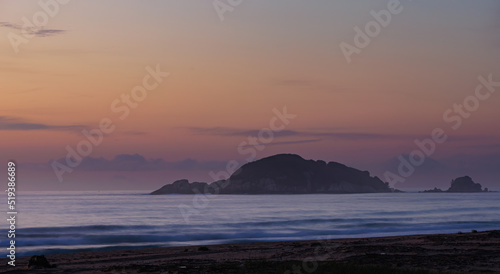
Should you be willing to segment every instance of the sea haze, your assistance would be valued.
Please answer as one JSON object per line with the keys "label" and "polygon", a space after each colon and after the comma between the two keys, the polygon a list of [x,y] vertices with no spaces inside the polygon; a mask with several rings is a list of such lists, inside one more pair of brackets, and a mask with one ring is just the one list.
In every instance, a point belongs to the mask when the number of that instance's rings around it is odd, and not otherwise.
{"label": "sea haze", "polygon": [[[204,200],[197,199],[198,207],[193,206],[194,195],[164,195],[154,196],[145,194],[117,192],[25,192],[18,196],[18,225],[16,237],[16,255],[22,256],[94,250],[125,249],[129,248],[212,244],[269,241],[304,240],[419,234],[463,232],[500,229],[500,193],[399,193],[365,194],[273,195],[213,195]],[[187,222],[179,210],[181,204],[197,210]],[[0,241],[1,246],[7,246],[7,237],[2,237]],[[8,231],[5,221],[0,229]]]}

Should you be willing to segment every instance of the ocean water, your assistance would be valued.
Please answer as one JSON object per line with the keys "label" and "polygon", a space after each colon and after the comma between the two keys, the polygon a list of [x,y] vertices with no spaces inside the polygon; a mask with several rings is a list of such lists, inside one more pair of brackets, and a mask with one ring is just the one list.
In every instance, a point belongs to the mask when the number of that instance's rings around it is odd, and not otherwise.
{"label": "ocean water", "polygon": [[[17,198],[16,255],[23,256],[95,250],[124,249],[131,248],[270,241],[306,240],[439,233],[451,233],[462,231],[500,229],[500,193],[470,193],[466,194],[444,193],[415,193],[312,195],[168,195],[152,196],[141,193],[119,192],[22,192]],[[0,240],[1,246],[8,247],[7,222],[3,221],[0,226],[5,235]],[[179,208],[183,208],[184,215]]]}

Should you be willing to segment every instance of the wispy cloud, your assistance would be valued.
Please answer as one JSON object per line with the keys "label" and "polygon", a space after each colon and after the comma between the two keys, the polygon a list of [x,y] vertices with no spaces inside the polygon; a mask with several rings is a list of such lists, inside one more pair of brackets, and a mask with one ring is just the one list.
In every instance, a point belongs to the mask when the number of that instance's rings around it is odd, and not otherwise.
{"label": "wispy cloud", "polygon": [[[305,131],[283,130],[282,131],[274,132],[274,137],[289,137],[294,136],[339,139],[354,140],[379,139],[400,138],[404,136],[400,135],[371,133],[367,132],[325,132]],[[249,136],[258,136],[260,130],[254,129],[243,129],[224,127],[188,127],[186,128],[196,134],[220,136],[226,136],[231,137],[236,136],[240,136],[244,137]],[[321,139],[313,139],[318,141]]]}
{"label": "wispy cloud", "polygon": [[[318,142],[322,140],[323,139],[308,139],[304,140],[288,141],[277,142],[273,142],[265,145],[268,145],[266,146],[281,145],[287,145],[296,144],[311,143]],[[244,145],[246,146],[241,146],[244,147],[252,147],[255,145]]]}
{"label": "wispy cloud", "polygon": [[[282,139],[272,143],[275,144],[290,144],[314,142],[322,140],[335,140],[358,141],[382,141],[386,140],[395,141],[407,141],[412,144],[415,139],[423,140],[430,137],[429,135],[421,134],[405,134],[383,133],[364,131],[349,130],[348,128],[325,128],[317,130],[312,129],[306,130],[285,130],[274,132],[274,138],[280,138],[295,137],[301,140],[284,140]],[[261,130],[257,129],[246,129],[226,127],[184,127],[183,129],[188,130],[195,134],[226,137],[241,137],[258,136]],[[448,142],[462,142],[466,141],[471,142],[484,142],[487,140],[497,140],[489,136],[465,135],[458,136],[454,135],[448,137]]]}
{"label": "wispy cloud", "polygon": [[20,30],[22,29],[21,26],[20,26],[6,22],[0,22],[0,27],[10,28],[13,29]]}
{"label": "wispy cloud", "polygon": [[61,34],[65,32],[66,32],[66,30],[52,29],[42,29],[34,32],[34,34],[38,37],[45,37],[52,36],[57,34]]}
{"label": "wispy cloud", "polygon": [[[56,29],[48,29],[28,28],[24,30],[29,34],[38,37],[47,37],[57,35],[66,32],[66,30]],[[7,22],[0,22],[0,27],[2,27],[16,30],[21,31],[23,31],[23,27],[20,25]]]}
{"label": "wispy cloud", "polygon": [[5,116],[0,116],[0,130],[17,130],[21,131],[42,130],[48,130],[71,131],[77,131],[81,130],[85,128],[85,126],[79,125],[51,125],[47,124],[30,122],[17,118]]}
{"label": "wispy cloud", "polygon": [[328,132],[324,133],[302,133],[306,135],[310,134],[312,136],[322,137],[326,137],[336,139],[356,140],[377,139],[384,139],[395,138],[400,137],[400,135],[382,134],[371,133],[349,132]]}
{"label": "wispy cloud", "polygon": [[[234,136],[244,136],[242,137],[251,136],[257,136],[260,130],[250,129],[242,129],[226,127],[205,127],[207,128],[199,127],[186,127],[186,129],[196,134],[206,135],[225,136],[233,137]],[[274,137],[279,137],[294,136],[299,134],[298,132],[290,130],[283,130],[278,132],[274,132]]]}
{"label": "wispy cloud", "polygon": [[[224,168],[227,162],[213,161],[200,161],[188,158],[188,159],[177,161],[166,161],[162,158],[148,159],[141,155],[136,153],[137,154],[120,154],[111,159],[107,159],[102,157],[97,158],[89,157],[85,157],[80,164],[79,168],[86,171],[129,171],[131,172],[146,171],[177,170],[186,170],[190,171],[195,170],[215,170]],[[64,158],[56,160],[63,163],[67,160]]]}

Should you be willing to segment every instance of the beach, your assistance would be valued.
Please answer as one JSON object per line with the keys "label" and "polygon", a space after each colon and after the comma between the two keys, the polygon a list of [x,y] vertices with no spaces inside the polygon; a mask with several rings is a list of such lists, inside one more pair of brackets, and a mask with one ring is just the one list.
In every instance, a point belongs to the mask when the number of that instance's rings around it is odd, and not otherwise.
{"label": "beach", "polygon": [[[1,272],[10,273],[330,273],[334,272],[369,273],[376,271],[386,273],[432,273],[436,271],[453,273],[462,272],[500,272],[500,230],[491,231],[460,233],[345,239],[338,239],[307,241],[270,242],[153,248],[87,252],[47,255],[46,257],[50,264],[56,264],[54,268],[27,269],[29,257],[17,257],[15,267],[5,266]],[[1,258],[1,263],[6,266],[8,259]]]}

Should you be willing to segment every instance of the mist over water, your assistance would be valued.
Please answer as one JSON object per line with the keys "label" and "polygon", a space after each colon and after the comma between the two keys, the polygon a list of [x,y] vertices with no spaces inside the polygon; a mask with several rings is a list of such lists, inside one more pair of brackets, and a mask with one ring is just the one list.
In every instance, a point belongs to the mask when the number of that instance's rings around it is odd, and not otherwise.
{"label": "mist over water", "polygon": [[[192,214],[187,223],[177,206],[183,205],[193,206],[193,195],[166,195],[152,196],[139,193],[109,192],[24,192],[18,196],[18,225],[16,233],[17,254],[21,256],[94,250],[98,250],[245,242],[325,239],[439,233],[451,233],[462,231],[500,229],[500,193],[415,193],[288,195],[215,195],[210,197],[205,208],[197,208],[200,214]],[[1,246],[7,246],[7,237],[1,237]],[[8,231],[4,221],[0,229]]]}

